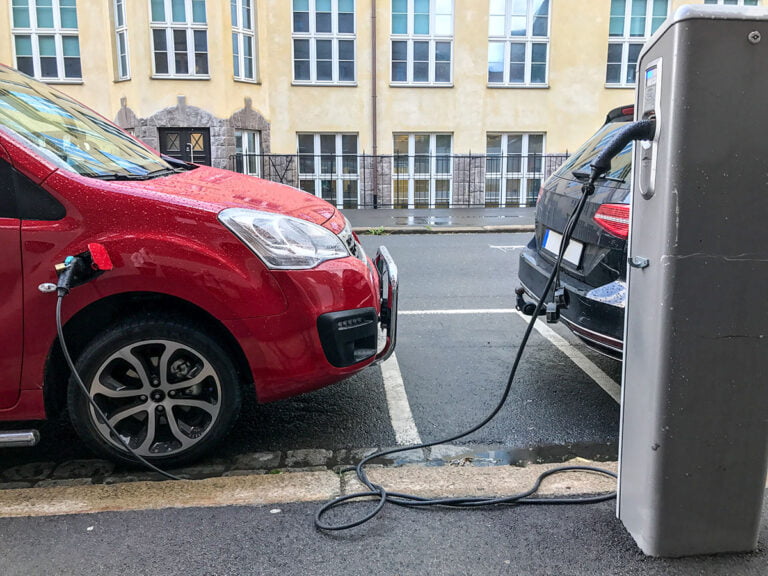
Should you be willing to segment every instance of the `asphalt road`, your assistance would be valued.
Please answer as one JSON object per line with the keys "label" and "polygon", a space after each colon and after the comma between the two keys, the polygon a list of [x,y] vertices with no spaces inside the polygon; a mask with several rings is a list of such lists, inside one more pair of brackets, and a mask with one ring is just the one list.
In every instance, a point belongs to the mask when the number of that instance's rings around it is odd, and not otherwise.
{"label": "asphalt road", "polygon": [[[242,507],[173,509],[72,516],[0,519],[0,548],[3,552],[2,572],[5,576],[98,574],[102,576],[143,575],[214,576],[256,574],[263,576],[367,575],[407,576],[478,575],[639,576],[765,576],[768,541],[768,515],[764,509],[758,553],[672,559],[645,558],[615,516],[614,502],[594,505],[480,509],[469,511],[443,510],[408,510],[390,506],[376,520],[346,533],[319,533],[312,525],[317,503]],[[349,519],[360,509],[342,508],[339,513]]]}
{"label": "asphalt road", "polygon": [[[402,280],[400,301],[401,319],[397,355],[415,422],[423,440],[431,441],[473,426],[498,403],[528,320],[507,312],[514,307],[519,247],[528,242],[529,234],[459,234],[427,236],[391,236],[378,239],[387,246],[398,264]],[[494,444],[513,449],[534,448],[543,459],[556,458],[562,446],[571,446],[579,455],[593,457],[616,456],[619,405],[548,341],[534,331],[505,408],[492,423],[464,440],[469,443]],[[590,352],[562,326],[553,327],[615,380],[620,380],[620,364]],[[364,237],[366,249],[373,251],[378,238]]]}
{"label": "asphalt road", "polygon": [[[415,428],[423,440],[433,440],[465,430],[483,418],[499,400],[526,321],[512,313],[519,246],[528,241],[528,234],[461,234],[453,235],[365,236],[363,242],[370,255],[382,243],[390,250],[400,269],[401,284],[399,341],[396,352]],[[577,455],[601,459],[616,459],[619,405],[571,360],[535,331],[505,407],[491,424],[460,442],[524,454],[546,461]],[[319,448],[331,450],[395,446],[396,440],[381,371],[372,367],[344,382],[301,397],[259,406],[247,401],[239,423],[215,457],[231,457],[241,453]],[[21,463],[41,461],[56,462],[91,457],[64,418],[41,425],[42,444],[32,449],[0,450],[0,464],[5,468]],[[587,351],[562,325],[553,327],[613,380],[620,379],[618,363]]]}

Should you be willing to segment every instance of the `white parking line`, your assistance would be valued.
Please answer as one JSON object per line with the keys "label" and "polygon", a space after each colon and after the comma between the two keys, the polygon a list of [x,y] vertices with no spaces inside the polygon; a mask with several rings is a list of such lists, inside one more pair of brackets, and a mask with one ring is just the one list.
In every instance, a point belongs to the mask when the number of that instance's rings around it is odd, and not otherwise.
{"label": "white parking line", "polygon": [[[581,352],[541,321],[537,321],[533,326],[537,331],[565,354],[584,372],[591,378],[610,396],[618,403],[620,403],[621,395],[621,388],[615,381],[591,361]],[[531,318],[515,310],[516,314],[527,323]]]}
{"label": "white parking line", "polygon": [[421,444],[422,442],[411,411],[396,355],[394,353],[380,365],[386,395],[390,418],[395,435],[397,444],[402,445]]}
{"label": "white parking line", "polygon": [[[612,398],[620,404],[621,388],[617,383],[574,346],[543,323],[538,320],[533,327],[551,343],[560,350],[586,374],[592,379]],[[399,311],[398,315],[455,315],[478,314],[516,314],[527,323],[530,319],[514,308],[508,309],[463,309]]]}
{"label": "white parking line", "polygon": [[478,314],[512,314],[517,311],[513,308],[508,309],[463,309],[441,310],[427,310],[405,311],[398,311],[398,315],[455,315]]}
{"label": "white parking line", "polygon": [[497,249],[505,253],[511,251],[524,248],[524,245],[511,245],[501,246],[493,245],[489,245],[489,247],[493,249]]}

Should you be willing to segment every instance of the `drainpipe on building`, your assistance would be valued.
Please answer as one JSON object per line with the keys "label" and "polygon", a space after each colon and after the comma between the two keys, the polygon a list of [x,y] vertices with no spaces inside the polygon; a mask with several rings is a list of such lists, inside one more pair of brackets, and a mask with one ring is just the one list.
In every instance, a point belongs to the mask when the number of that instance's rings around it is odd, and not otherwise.
{"label": "drainpipe on building", "polygon": [[372,116],[371,120],[372,124],[372,139],[373,169],[372,173],[373,197],[373,205],[374,209],[378,208],[378,167],[377,126],[377,53],[376,0],[372,0],[371,26],[372,40],[371,52],[372,64]]}

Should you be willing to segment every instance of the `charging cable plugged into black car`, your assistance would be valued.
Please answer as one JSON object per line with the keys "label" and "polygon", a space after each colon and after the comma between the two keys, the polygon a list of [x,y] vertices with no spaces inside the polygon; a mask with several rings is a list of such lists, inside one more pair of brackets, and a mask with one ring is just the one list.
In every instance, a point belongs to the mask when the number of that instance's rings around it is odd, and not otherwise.
{"label": "charging cable plugged into black car", "polygon": [[[560,283],[560,273],[562,258],[572,235],[586,199],[595,192],[595,183],[602,178],[616,180],[605,176],[611,170],[611,160],[623,151],[631,142],[652,140],[656,132],[656,119],[651,117],[643,120],[631,123],[615,131],[607,145],[595,156],[590,165],[590,173],[576,171],[571,174],[579,181],[583,182],[581,201],[576,209],[579,215],[574,221],[573,213],[567,223],[564,230],[560,248],[560,253],[553,270],[555,278],[552,301],[547,303],[543,311],[539,308],[539,314],[546,314],[547,323],[555,323],[560,321],[560,311],[569,307],[569,293]],[[535,304],[525,300],[525,290],[522,286],[515,290],[517,296],[516,309],[526,315],[532,315],[537,308]],[[626,109],[622,108],[615,112],[623,114]],[[610,114],[607,121],[612,120]]]}
{"label": "charging cable plugged into black car", "polygon": [[[496,497],[477,497],[427,498],[415,495],[387,491],[383,486],[373,483],[368,477],[363,467],[372,460],[400,452],[430,447],[453,442],[477,431],[490,422],[500,411],[507,399],[524,351],[539,315],[546,314],[548,321],[555,321],[559,314],[560,309],[567,306],[567,293],[557,285],[559,270],[571,237],[589,196],[594,193],[596,181],[610,169],[612,159],[632,141],[652,139],[655,133],[655,121],[643,120],[626,126],[617,132],[611,142],[592,164],[590,177],[582,186],[580,199],[569,217],[554,267],[536,303],[525,302],[522,293],[517,290],[517,309],[532,316],[527,326],[517,351],[501,398],[494,409],[478,424],[461,433],[431,442],[408,446],[377,452],[362,459],[354,469],[359,480],[367,487],[367,491],[345,495],[327,502],[318,509],[315,518],[315,524],[318,529],[329,531],[347,530],[363,524],[376,516],[387,502],[400,506],[414,508],[437,506],[457,508],[475,508],[480,506],[526,504],[551,505],[595,503],[615,499],[616,492],[591,496],[564,498],[534,497],[545,478],[562,472],[586,471],[617,478],[616,474],[608,470],[590,466],[560,466],[542,473],[529,490],[515,495]],[[333,524],[324,521],[325,515],[338,506],[354,501],[372,499],[376,502],[372,510],[355,521]],[[552,302],[544,304],[554,284],[556,288]]]}

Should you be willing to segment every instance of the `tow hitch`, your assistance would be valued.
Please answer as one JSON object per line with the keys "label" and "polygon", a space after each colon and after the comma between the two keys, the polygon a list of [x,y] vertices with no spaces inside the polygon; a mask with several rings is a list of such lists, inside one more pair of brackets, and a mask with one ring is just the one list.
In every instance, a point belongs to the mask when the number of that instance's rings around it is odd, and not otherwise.
{"label": "tow hitch", "polygon": [[[536,311],[537,305],[533,302],[526,301],[524,296],[526,292],[522,286],[515,289],[516,299],[516,310],[527,316],[532,316]],[[542,315],[546,313],[546,308],[539,309],[539,315]]]}

